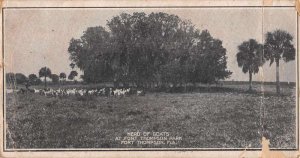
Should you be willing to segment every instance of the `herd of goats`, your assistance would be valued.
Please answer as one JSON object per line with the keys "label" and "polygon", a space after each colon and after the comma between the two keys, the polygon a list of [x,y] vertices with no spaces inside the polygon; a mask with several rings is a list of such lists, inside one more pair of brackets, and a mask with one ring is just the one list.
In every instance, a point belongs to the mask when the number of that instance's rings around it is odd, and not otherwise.
{"label": "herd of goats", "polygon": [[78,89],[74,88],[70,89],[60,89],[62,88],[56,89],[57,90],[51,88],[43,89],[34,89],[36,88],[31,89],[27,88],[27,89],[20,88],[22,89],[8,89],[7,88],[6,93],[19,93],[17,94],[33,93],[38,94],[46,96],[54,97],[65,96],[69,96],[73,95],[78,96],[119,96],[134,95],[143,96],[145,95],[145,91],[143,90],[139,90],[132,88],[119,88],[121,89],[115,88],[108,88],[88,89],[81,89],[83,88]]}

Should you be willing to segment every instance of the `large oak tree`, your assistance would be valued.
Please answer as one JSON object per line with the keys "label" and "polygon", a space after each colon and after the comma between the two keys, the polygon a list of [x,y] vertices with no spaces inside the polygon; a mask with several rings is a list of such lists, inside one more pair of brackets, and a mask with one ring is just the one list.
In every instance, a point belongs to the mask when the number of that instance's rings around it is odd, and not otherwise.
{"label": "large oak tree", "polygon": [[[180,84],[190,82],[197,72],[198,79],[194,82],[202,82],[211,83],[217,80],[226,78],[230,76],[231,72],[227,70],[226,64],[226,49],[223,48],[222,41],[211,37],[208,31],[199,32],[190,21],[182,20],[178,16],[160,12],[156,13],[146,14],[142,12],[136,12],[132,14],[122,13],[114,17],[107,22],[108,31],[101,26],[88,28],[80,39],[71,39],[69,48],[70,58],[73,64],[83,71],[83,79],[87,82],[111,82],[127,84],[131,83],[138,86],[150,86],[161,83],[163,78],[165,82],[174,82],[173,77],[179,75],[176,82]],[[165,73],[168,69],[175,74]],[[198,56],[199,60],[193,60],[194,56]],[[197,64],[200,62],[206,62],[207,66],[203,64]],[[209,38],[202,38],[206,33]],[[193,67],[197,67],[197,71],[192,70]],[[171,80],[165,81],[168,77]]]}

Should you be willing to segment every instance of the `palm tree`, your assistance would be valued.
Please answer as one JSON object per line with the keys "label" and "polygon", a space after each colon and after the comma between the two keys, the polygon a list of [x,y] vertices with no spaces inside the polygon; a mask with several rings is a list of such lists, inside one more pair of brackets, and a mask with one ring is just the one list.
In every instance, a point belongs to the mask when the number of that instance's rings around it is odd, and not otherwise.
{"label": "palm tree", "polygon": [[46,67],[44,67],[40,69],[39,72],[39,77],[44,77],[44,81],[45,89],[46,89],[47,85],[46,82],[47,84],[46,77],[49,77],[50,79],[51,75],[52,74],[50,69]]}
{"label": "palm tree", "polygon": [[281,30],[275,30],[273,33],[269,32],[266,34],[266,38],[264,48],[264,55],[266,59],[266,60],[270,60],[270,67],[275,61],[276,65],[276,90],[277,94],[280,94],[280,90],[279,71],[279,63],[280,59],[282,59],[286,62],[288,62],[295,59],[295,49],[292,43],[293,38],[288,32]]}
{"label": "palm tree", "polygon": [[59,78],[63,81],[65,81],[66,77],[66,75],[63,71],[61,74],[60,72]]}
{"label": "palm tree", "polygon": [[263,65],[264,61],[263,54],[263,48],[262,44],[259,44],[256,40],[252,39],[249,40],[244,42],[240,45],[238,47],[239,52],[236,55],[239,68],[240,67],[242,67],[242,71],[245,73],[249,72],[249,91],[252,91],[252,74],[258,73],[259,69],[259,67]]}

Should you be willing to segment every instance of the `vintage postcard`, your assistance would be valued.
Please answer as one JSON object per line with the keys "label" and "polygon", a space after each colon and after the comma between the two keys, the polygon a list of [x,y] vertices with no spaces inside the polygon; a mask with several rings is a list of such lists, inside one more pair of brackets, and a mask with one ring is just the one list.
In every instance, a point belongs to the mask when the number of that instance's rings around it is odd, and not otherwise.
{"label": "vintage postcard", "polygon": [[211,1],[42,1],[8,1],[2,1],[1,43],[2,47],[1,81],[1,149],[0,156],[5,157],[174,157],[250,157],[256,158],[299,157],[299,53],[299,21],[296,6],[300,2],[292,0],[272,1],[255,0],[233,1],[229,0]]}

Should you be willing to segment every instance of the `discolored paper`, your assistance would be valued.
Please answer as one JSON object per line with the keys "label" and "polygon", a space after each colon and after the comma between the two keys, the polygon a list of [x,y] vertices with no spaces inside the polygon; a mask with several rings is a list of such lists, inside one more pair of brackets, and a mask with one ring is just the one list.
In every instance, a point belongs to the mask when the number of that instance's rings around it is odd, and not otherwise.
{"label": "discolored paper", "polygon": [[299,153],[298,104],[298,16],[295,1],[224,1],[90,1],[13,1],[2,1],[2,61],[2,85],[1,132],[1,156],[6,157],[51,157],[55,156],[74,157],[153,157],[253,157],[297,157]]}

